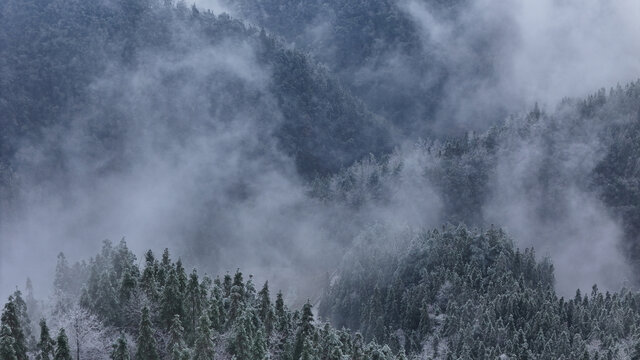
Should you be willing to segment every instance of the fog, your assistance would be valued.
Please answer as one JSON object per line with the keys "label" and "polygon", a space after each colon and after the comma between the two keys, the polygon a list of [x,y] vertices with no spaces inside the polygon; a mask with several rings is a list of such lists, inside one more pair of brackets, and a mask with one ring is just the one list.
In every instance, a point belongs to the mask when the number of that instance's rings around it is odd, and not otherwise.
{"label": "fog", "polygon": [[[403,164],[398,179],[385,183],[388,198],[385,202],[367,201],[355,208],[342,203],[328,203],[309,196],[310,184],[297,173],[294,159],[284,153],[273,135],[283,116],[270,89],[272,70],[256,59],[254,44],[231,39],[212,45],[187,29],[175,28],[179,54],[143,53],[136,67],[124,67],[115,61],[89,85],[90,103],[67,114],[72,120],[70,127],[49,126],[45,143],[24,142],[16,155],[21,186],[11,207],[0,220],[0,296],[32,277],[38,297],[48,295],[57,252],[63,251],[71,261],[85,259],[98,251],[104,238],[116,241],[124,237],[139,259],[147,248],[160,253],[166,246],[189,267],[197,266],[213,275],[240,268],[291,292],[290,300],[299,301],[321,287],[324,274],[334,271],[353,238],[373,225],[388,227],[388,233],[434,227],[446,222],[441,191],[424,176],[425,170],[439,166],[440,160],[410,139],[397,139],[398,149],[391,160]],[[555,110],[558,102],[566,96],[579,97],[640,76],[640,22],[640,5],[637,1],[549,0],[501,3],[479,0],[466,5],[452,20],[442,18],[423,1],[403,0],[396,4],[415,22],[426,48],[444,64],[447,76],[433,123],[437,133],[449,133],[449,129],[486,130],[490,124],[500,123],[508,113],[524,112],[537,102],[560,120],[572,116]],[[596,282],[604,289],[616,289],[627,281],[629,270],[621,251],[622,225],[583,181],[603,156],[605,145],[586,128],[577,138],[573,128],[563,128],[554,140],[555,148],[538,136],[502,144],[489,173],[489,196],[481,211],[482,226],[503,225],[519,246],[532,246],[554,260],[559,291],[570,295],[577,287],[588,289]],[[413,80],[400,54],[388,54],[387,66],[373,70],[364,66],[356,75],[367,78],[385,71],[399,79]],[[92,134],[102,127],[116,127],[122,134],[116,153],[101,147]],[[562,160],[553,168],[558,172],[549,176],[553,184],[541,182],[539,175],[550,156],[559,155]],[[367,180],[377,167],[365,159],[349,170]],[[196,5],[216,12],[231,11],[220,1],[199,0]],[[62,155],[65,164],[51,168],[50,154]],[[102,114],[114,114],[114,123],[101,123]],[[430,87],[434,73],[418,80]]]}
{"label": "fog", "polygon": [[440,110],[435,119],[442,130],[455,125],[465,129],[482,129],[488,119],[497,114],[517,112],[538,102],[554,107],[563,97],[582,97],[602,87],[608,87],[635,79],[640,75],[640,49],[636,36],[640,31],[640,24],[635,20],[640,14],[640,4],[632,0],[611,2],[598,0],[576,1],[560,1],[556,0],[500,2],[480,0],[467,2],[451,19],[440,17],[426,2],[417,0],[403,0],[398,4],[418,26],[426,48],[445,64],[448,77]]}

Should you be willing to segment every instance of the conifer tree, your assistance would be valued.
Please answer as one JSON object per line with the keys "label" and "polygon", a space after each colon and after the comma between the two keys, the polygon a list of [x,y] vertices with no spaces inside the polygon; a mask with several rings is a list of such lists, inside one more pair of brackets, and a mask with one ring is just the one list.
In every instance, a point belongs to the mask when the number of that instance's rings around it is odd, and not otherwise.
{"label": "conifer tree", "polygon": [[233,284],[230,291],[230,296],[231,300],[229,308],[228,318],[230,323],[233,323],[240,315],[242,306],[243,306],[245,295],[245,290],[242,273],[238,270],[234,277]]}
{"label": "conifer tree", "polygon": [[28,360],[27,351],[24,334],[20,324],[19,316],[13,296],[10,296],[7,303],[5,305],[0,319],[0,323],[7,326],[11,331],[11,335],[14,342],[13,347],[18,360]]}
{"label": "conifer tree", "polygon": [[253,343],[251,337],[251,322],[247,312],[243,312],[234,325],[233,332],[233,337],[230,350],[233,355],[239,360],[247,360],[251,359],[252,353],[252,347]]}
{"label": "conifer tree", "polygon": [[197,337],[194,345],[194,349],[193,360],[213,360],[214,356],[214,345],[211,336],[210,327],[211,325],[209,321],[208,317],[205,313],[200,319],[198,328],[197,329]]}
{"label": "conifer tree", "polygon": [[61,328],[56,341],[56,346],[55,351],[54,360],[72,360],[71,352],[70,349],[67,336],[65,332],[64,328]]}
{"label": "conifer tree", "polygon": [[1,324],[0,331],[0,359],[5,360],[17,360],[16,352],[14,348],[15,342],[11,333],[9,326],[5,324]]}
{"label": "conifer tree", "polygon": [[145,267],[139,281],[140,282],[139,286],[149,299],[153,301],[157,300],[159,296],[158,293],[157,274],[159,270],[159,267],[152,251],[148,250],[145,255]]}
{"label": "conifer tree", "polygon": [[270,298],[269,291],[268,280],[258,294],[259,298],[258,308],[258,312],[260,319],[264,325],[265,329],[267,335],[270,335],[273,328],[273,316],[274,316]]}
{"label": "conifer tree", "polygon": [[113,344],[113,350],[111,354],[111,360],[130,360],[128,345],[127,340],[123,333],[121,333],[120,337],[117,339],[115,344]]}
{"label": "conifer tree", "polygon": [[312,336],[315,329],[313,324],[314,318],[313,320],[312,306],[308,300],[307,302],[303,307],[301,316],[296,335],[296,343],[294,353],[294,358],[298,358],[301,356],[303,349],[306,340]]}
{"label": "conifer tree", "polygon": [[318,359],[318,355],[316,350],[314,347],[312,342],[310,338],[307,338],[303,340],[303,344],[301,349],[300,356],[296,359],[303,360],[316,360]]}
{"label": "conifer tree", "polygon": [[149,309],[145,306],[142,310],[142,315],[139,327],[139,334],[137,342],[137,349],[135,357],[135,360],[158,360],[159,358],[156,345],[156,341],[153,334],[153,330],[149,314]]}
{"label": "conifer tree", "polygon": [[171,360],[177,360],[190,359],[190,354],[185,344],[184,339],[184,330],[181,323],[179,315],[175,315],[170,329],[169,337],[168,349],[171,355]]}
{"label": "conifer tree", "polygon": [[281,332],[284,332],[289,327],[287,314],[284,303],[283,295],[281,291],[279,291],[276,298],[275,307],[276,329]]}
{"label": "conifer tree", "polygon": [[267,344],[264,330],[260,326],[255,332],[255,334],[252,349],[252,360],[261,360],[265,359],[268,353]]}
{"label": "conifer tree", "polygon": [[16,311],[20,325],[25,337],[25,345],[28,350],[34,349],[35,345],[35,339],[32,333],[32,326],[28,311],[27,304],[23,298],[21,290],[16,290],[13,294]]}
{"label": "conifer tree", "polygon": [[170,269],[164,288],[160,309],[161,322],[166,329],[169,329],[174,316],[178,315],[183,319],[183,298],[180,290],[180,286],[175,269]]}
{"label": "conifer tree", "polygon": [[209,307],[208,312],[211,323],[212,329],[219,331],[223,329],[224,323],[224,308],[222,296],[222,291],[219,286],[215,284],[211,292],[209,303]]}
{"label": "conifer tree", "polygon": [[194,269],[191,274],[188,281],[187,286],[185,300],[185,315],[187,319],[188,334],[189,334],[188,338],[190,338],[189,342],[192,343],[198,323],[202,313],[203,302],[199,280],[196,270]]}
{"label": "conifer tree", "polygon": [[40,360],[50,360],[54,354],[55,350],[55,341],[51,338],[49,329],[46,323],[46,319],[41,319],[40,324],[40,339],[37,344],[38,358]]}

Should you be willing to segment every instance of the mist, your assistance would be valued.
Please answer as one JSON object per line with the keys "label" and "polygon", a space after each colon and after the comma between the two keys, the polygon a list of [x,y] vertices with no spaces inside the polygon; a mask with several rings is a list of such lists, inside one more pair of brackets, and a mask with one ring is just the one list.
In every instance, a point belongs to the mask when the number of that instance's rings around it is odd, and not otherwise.
{"label": "mist", "polygon": [[[429,130],[405,136],[393,125],[385,124],[397,147],[387,164],[402,165],[396,176],[382,182],[384,200],[369,199],[366,186],[348,193],[358,205],[323,201],[311,195],[311,183],[296,169],[296,161],[273,136],[285,117],[272,90],[273,68],[258,59],[256,45],[231,36],[212,44],[189,28],[173,24],[175,53],[146,49],[137,59],[135,67],[110,58],[105,69],[86,87],[89,102],[80,109],[70,108],[65,114],[70,126],[48,125],[44,143],[23,140],[15,155],[20,186],[15,199],[0,221],[0,295],[6,294],[30,276],[42,296],[48,292],[56,253],[63,250],[73,262],[95,254],[105,238],[114,241],[124,238],[139,257],[147,248],[158,252],[167,247],[189,267],[198,266],[213,274],[241,269],[305,297],[322,285],[324,274],[334,271],[353,239],[373,226],[387,227],[385,234],[432,227],[457,219],[444,210],[447,201],[442,187],[425,175],[445,162],[416,138],[487,130],[491,125],[502,124],[510,113],[522,113],[538,102],[561,121],[572,116],[554,111],[562,98],[586,96],[601,87],[631,80],[640,75],[640,47],[638,43],[640,4],[633,1],[542,1],[501,4],[482,0],[466,3],[450,13],[421,1],[404,0],[393,3],[413,23],[422,45],[420,54],[437,65],[415,76],[410,66],[416,61],[403,52],[388,51],[377,61],[366,62],[352,73],[356,88],[393,78],[394,82],[380,85],[386,91],[439,88],[434,112],[419,102],[406,116],[414,129]],[[630,271],[622,251],[623,232],[620,222],[584,180],[607,152],[594,126],[575,139],[572,127],[558,133],[552,150],[541,136],[503,142],[489,169],[486,198],[469,226],[503,225],[519,246],[534,246],[540,255],[554,259],[558,290],[569,295],[577,288],[589,289],[594,282],[613,290],[624,284]],[[380,159],[365,158],[339,173],[326,176],[337,193],[344,173],[361,180],[360,184],[381,176]],[[324,37],[333,32],[330,18],[308,29],[315,45],[328,43]],[[555,166],[552,187],[538,177],[550,157],[559,154],[563,160]],[[110,148],[96,140],[95,132],[116,127],[121,135]],[[197,1],[197,6],[218,13],[236,11],[223,1]],[[100,122],[104,113],[113,114],[113,123]],[[58,164],[50,161],[53,153],[65,160]],[[328,47],[313,50],[330,54],[336,50]]]}

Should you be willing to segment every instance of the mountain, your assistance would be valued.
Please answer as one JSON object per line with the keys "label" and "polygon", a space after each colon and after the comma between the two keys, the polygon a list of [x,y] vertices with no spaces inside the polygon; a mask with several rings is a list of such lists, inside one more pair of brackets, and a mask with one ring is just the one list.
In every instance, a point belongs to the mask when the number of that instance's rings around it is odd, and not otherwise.
{"label": "mountain", "polygon": [[342,269],[335,276],[322,301],[320,315],[329,317],[335,325],[361,331],[365,339],[375,339],[391,344],[393,348],[411,349],[418,353],[417,358],[447,359],[512,358],[520,359],[541,358],[598,359],[605,358],[632,358],[638,354],[636,323],[639,315],[638,294],[627,290],[602,293],[595,284],[590,294],[582,294],[579,289],[571,298],[559,297],[554,291],[554,270],[548,259],[537,260],[533,249],[518,250],[501,229],[494,228],[484,231],[470,231],[463,227],[447,227],[440,230],[425,231],[385,246],[375,237],[385,233],[375,231],[363,238],[345,259]]}
{"label": "mountain", "polygon": [[[0,110],[3,114],[1,162],[10,172],[25,166],[20,150],[31,145],[47,146],[47,162],[38,165],[41,171],[51,173],[52,168],[68,168],[65,151],[59,143],[73,131],[80,131],[89,143],[89,161],[105,163],[101,168],[118,167],[127,161],[123,148],[130,142],[126,136],[147,136],[136,132],[145,127],[170,131],[174,142],[188,141],[194,132],[200,134],[213,123],[246,121],[246,118],[260,118],[257,132],[265,135],[272,132],[282,150],[295,159],[299,171],[307,176],[335,171],[370,153],[382,153],[391,149],[389,134],[383,130],[384,120],[372,114],[320,65],[302,53],[288,49],[264,33],[224,14],[217,16],[185,5],[143,0],[117,0],[92,3],[35,0],[31,1],[3,1],[2,6],[2,23],[0,31],[2,81],[0,85]],[[135,77],[152,76],[155,83],[130,83]],[[208,57],[212,63],[208,68],[196,67]],[[52,140],[52,129],[61,134]],[[12,178],[3,171],[6,183]],[[122,94],[127,86],[130,92]]]}

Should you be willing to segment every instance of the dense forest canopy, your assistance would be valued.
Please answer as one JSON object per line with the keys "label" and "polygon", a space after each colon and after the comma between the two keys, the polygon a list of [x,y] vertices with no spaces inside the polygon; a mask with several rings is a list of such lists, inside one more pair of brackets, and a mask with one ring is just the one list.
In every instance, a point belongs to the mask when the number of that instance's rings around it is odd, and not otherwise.
{"label": "dense forest canopy", "polygon": [[546,0],[498,6],[487,1],[391,0],[351,1],[217,0],[215,14],[201,0],[194,4],[169,0],[0,0],[0,294],[5,302],[0,323],[0,360],[69,359],[403,360],[408,359],[640,359],[638,275],[640,264],[640,67],[637,42],[639,5],[630,0],[611,3]]}

